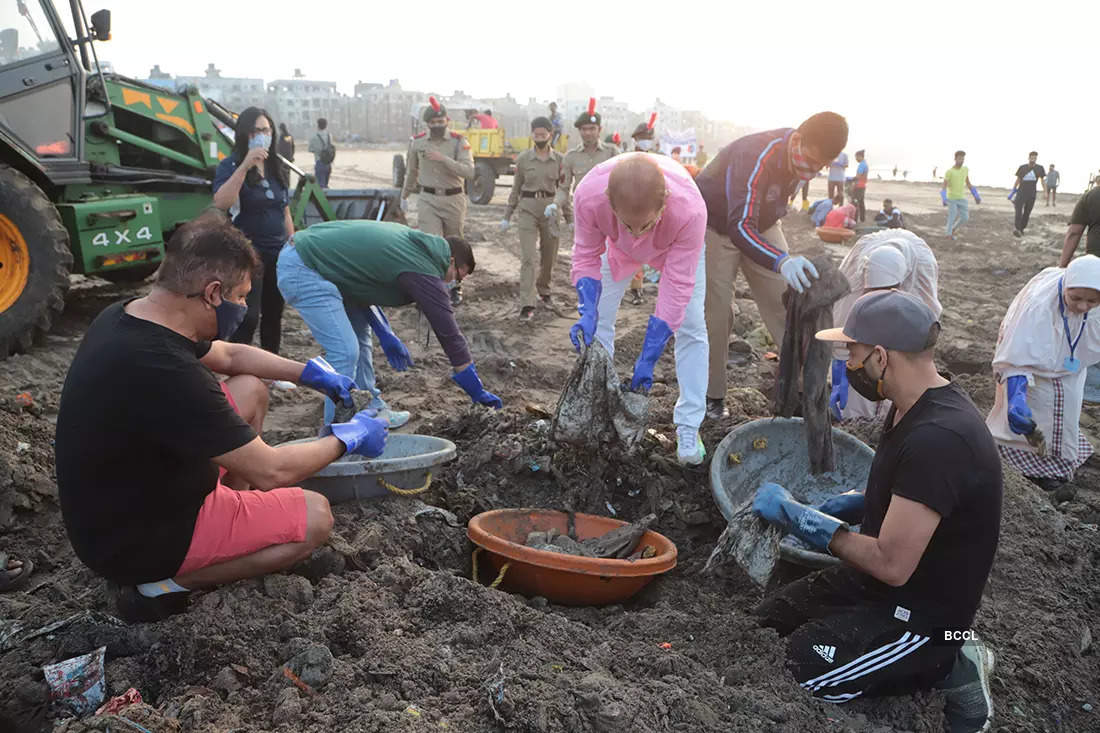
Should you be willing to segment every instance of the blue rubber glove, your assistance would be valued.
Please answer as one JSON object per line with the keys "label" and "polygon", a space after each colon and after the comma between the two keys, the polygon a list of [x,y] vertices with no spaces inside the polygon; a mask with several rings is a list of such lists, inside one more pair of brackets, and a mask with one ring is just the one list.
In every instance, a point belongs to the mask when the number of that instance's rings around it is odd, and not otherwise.
{"label": "blue rubber glove", "polygon": [[1032,413],[1027,403],[1027,376],[1019,375],[1008,378],[1005,383],[1008,406],[1008,420],[1010,428],[1014,433],[1021,435],[1031,434],[1036,428],[1036,424],[1033,418]]}
{"label": "blue rubber glove", "polygon": [[846,523],[795,500],[787,490],[778,484],[767,482],[759,487],[752,506],[754,512],[765,520],[782,528],[811,547],[821,552],[828,552],[829,545],[838,528],[849,528]]}
{"label": "blue rubber glove", "polygon": [[673,332],[665,321],[651,314],[649,320],[640,355],[636,361],[631,382],[631,390],[637,392],[648,392],[652,385],[654,367]]}
{"label": "blue rubber glove", "polygon": [[786,255],[779,263],[779,272],[787,282],[789,286],[799,293],[804,293],[804,289],[810,286],[813,279],[817,279],[819,274],[812,262],[804,256],[794,256]]}
{"label": "blue rubber glove", "polygon": [[842,417],[842,410],[847,406],[849,385],[845,360],[841,359],[834,359],[831,372],[832,388],[829,399],[829,405],[836,420],[840,421]]}
{"label": "blue rubber glove", "polygon": [[596,330],[598,319],[598,305],[602,290],[602,283],[590,277],[583,277],[575,284],[578,295],[578,310],[581,318],[570,329],[570,337],[575,348],[579,353],[583,342],[584,346],[591,345]]}
{"label": "blue rubber glove", "polygon": [[864,515],[865,495],[857,491],[851,491],[830,497],[816,507],[818,511],[850,524],[861,524]]}
{"label": "blue rubber glove", "polygon": [[502,409],[502,400],[497,396],[485,390],[474,365],[470,364],[466,369],[452,375],[452,379],[470,396],[474,403],[484,405],[498,409]]}
{"label": "blue rubber glove", "polygon": [[381,309],[372,307],[367,309],[367,318],[370,326],[376,335],[390,365],[396,371],[404,371],[414,365],[409,352],[407,348],[395,334]]}
{"label": "blue rubber glove", "polygon": [[943,206],[947,206],[947,194],[945,189],[941,189],[940,192],[941,199]]}
{"label": "blue rubber glove", "polygon": [[377,411],[373,409],[365,409],[355,414],[350,421],[343,423],[334,423],[321,432],[328,434],[332,434],[345,444],[345,454],[358,454],[370,458],[375,458],[383,453],[388,432],[388,421],[377,418]]}
{"label": "blue rubber glove", "polygon": [[354,407],[350,391],[355,388],[354,380],[349,377],[340,374],[322,357],[314,357],[308,361],[299,378],[299,383],[321,392],[335,402],[339,401],[343,403],[345,407]]}
{"label": "blue rubber glove", "polygon": [[975,186],[971,185],[969,189],[976,203],[981,204],[981,198],[977,189]]}
{"label": "blue rubber glove", "polygon": [[1010,192],[1007,197],[1009,201],[1013,200],[1018,191],[1018,189],[1014,187]]}

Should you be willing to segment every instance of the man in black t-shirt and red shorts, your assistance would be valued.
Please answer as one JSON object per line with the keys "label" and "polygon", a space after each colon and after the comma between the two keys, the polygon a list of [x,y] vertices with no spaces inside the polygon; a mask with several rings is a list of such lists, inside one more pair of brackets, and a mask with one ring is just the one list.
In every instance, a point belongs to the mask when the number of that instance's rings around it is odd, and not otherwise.
{"label": "man in black t-shirt and red shorts", "polygon": [[[848,384],[868,400],[892,400],[864,493],[851,492],[831,498],[816,508],[799,503],[783,487],[767,482],[758,489],[753,509],[815,549],[841,558],[843,564],[810,574],[782,588],[756,610],[763,623],[789,636],[788,665],[800,685],[826,701],[841,703],[863,696],[902,694],[935,686],[943,689],[947,698],[946,718],[951,733],[988,730],[993,718],[988,678],[994,664],[991,650],[972,639],[971,627],[991,568],[998,541],[1002,495],[1001,462],[983,418],[964,392],[938,374],[932,355],[940,329],[933,312],[916,297],[894,290],[870,293],[856,301],[843,327],[818,332],[817,339],[848,344]],[[862,524],[859,532],[849,529],[849,524]]]}
{"label": "man in black t-shirt and red shorts", "polygon": [[[267,388],[261,380],[293,380],[350,404],[352,383],[317,357],[304,365],[251,346],[227,342],[248,310],[245,301],[258,260],[247,238],[229,223],[200,220],[179,229],[169,242],[153,288],[147,296],[107,307],[91,324],[73,360],[61,396],[55,443],[58,487],[64,523],[75,553],[90,569],[110,581],[120,617],[128,621],[154,621],[186,609],[189,591],[281,570],[301,560],[326,541],[334,522],[325,496],[292,486],[348,452],[377,457],[383,450],[388,424],[364,410],[349,422],[331,425],[331,435],[308,443],[271,447],[258,436],[267,407]],[[220,384],[213,372],[230,376]]]}

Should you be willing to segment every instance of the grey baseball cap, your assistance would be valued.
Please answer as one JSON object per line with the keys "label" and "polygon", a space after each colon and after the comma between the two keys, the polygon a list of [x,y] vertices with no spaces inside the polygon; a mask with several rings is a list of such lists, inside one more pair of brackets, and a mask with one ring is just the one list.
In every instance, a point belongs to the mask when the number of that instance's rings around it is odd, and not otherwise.
{"label": "grey baseball cap", "polygon": [[912,353],[922,352],[927,345],[931,331],[937,322],[934,312],[918,298],[895,289],[868,293],[856,300],[842,328],[832,328],[817,332],[815,336],[818,340],[834,342],[859,343],[870,345],[878,345],[890,350]]}

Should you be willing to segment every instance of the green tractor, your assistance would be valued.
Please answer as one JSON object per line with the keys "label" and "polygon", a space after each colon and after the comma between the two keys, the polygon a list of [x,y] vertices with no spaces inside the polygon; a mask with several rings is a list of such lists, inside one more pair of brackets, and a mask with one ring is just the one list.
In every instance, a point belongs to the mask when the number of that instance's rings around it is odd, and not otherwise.
{"label": "green tractor", "polygon": [[[110,11],[100,9],[87,23],[80,0],[69,0],[73,33],[50,0],[0,0],[0,359],[30,348],[63,309],[71,271],[119,282],[143,280],[156,270],[172,232],[211,205],[213,169],[232,151],[235,114],[189,88],[172,91],[101,70],[93,42],[110,39]],[[310,175],[287,163],[298,179],[290,210],[297,229],[321,220],[382,217],[399,213],[399,193],[396,189],[322,190]]]}

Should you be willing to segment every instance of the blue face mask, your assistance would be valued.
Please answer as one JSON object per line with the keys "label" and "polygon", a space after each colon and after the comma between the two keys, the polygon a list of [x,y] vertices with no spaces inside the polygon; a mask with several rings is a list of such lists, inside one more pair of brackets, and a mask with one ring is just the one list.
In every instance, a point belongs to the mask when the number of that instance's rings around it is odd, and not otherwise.
{"label": "blue face mask", "polygon": [[214,306],[217,326],[217,334],[216,338],[225,341],[230,339],[242,323],[247,313],[247,306],[231,302],[223,298],[221,304]]}
{"label": "blue face mask", "polygon": [[271,135],[267,134],[255,134],[250,138],[248,147],[250,149],[259,148],[266,149],[270,148],[272,141]]}

